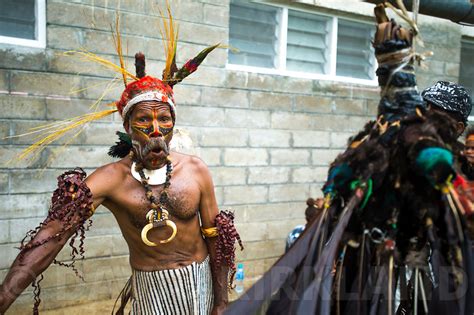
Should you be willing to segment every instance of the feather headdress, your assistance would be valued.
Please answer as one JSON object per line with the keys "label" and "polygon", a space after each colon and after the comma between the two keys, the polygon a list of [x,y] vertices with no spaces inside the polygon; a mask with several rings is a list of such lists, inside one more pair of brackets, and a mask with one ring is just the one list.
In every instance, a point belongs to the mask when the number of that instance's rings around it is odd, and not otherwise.
{"label": "feather headdress", "polygon": [[[76,138],[90,122],[103,118],[119,111],[124,120],[136,104],[145,101],[157,101],[169,104],[174,121],[176,117],[176,109],[173,92],[173,86],[180,82],[196,70],[210,52],[219,46],[219,44],[211,46],[203,50],[195,57],[186,62],[179,70],[176,65],[176,55],[178,34],[177,28],[168,3],[167,8],[167,18],[160,10],[163,26],[160,30],[162,37],[165,55],[165,67],[162,73],[162,80],[146,74],[146,66],[145,55],[139,51],[135,56],[135,76],[127,70],[123,55],[122,42],[120,31],[120,22],[117,14],[114,28],[112,26],[112,36],[117,55],[119,59],[119,64],[114,63],[86,50],[70,51],[64,54],[69,55],[76,55],[87,61],[95,62],[116,73],[117,77],[113,80],[114,82],[121,76],[125,89],[122,94],[120,100],[109,105],[117,107],[113,109],[98,111],[95,109],[105,96],[107,89],[101,97],[93,105],[93,112],[80,116],[61,121],[48,124],[34,128],[23,134],[12,137],[19,137],[30,135],[35,135],[35,142],[18,155],[18,160],[23,160],[27,158],[31,161],[38,157],[45,147],[61,138],[70,132],[75,132],[71,139]],[[123,156],[124,148],[128,141],[123,139],[127,138],[122,134],[116,152],[112,146],[110,154],[114,156]]]}

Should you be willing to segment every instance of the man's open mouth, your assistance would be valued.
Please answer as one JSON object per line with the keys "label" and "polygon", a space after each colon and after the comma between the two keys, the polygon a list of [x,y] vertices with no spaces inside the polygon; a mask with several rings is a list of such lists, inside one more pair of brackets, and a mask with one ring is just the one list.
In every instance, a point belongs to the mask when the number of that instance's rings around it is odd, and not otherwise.
{"label": "man's open mouth", "polygon": [[147,143],[143,149],[142,154],[142,156],[145,156],[149,154],[161,155],[162,154],[168,155],[169,154],[169,150],[167,146],[167,145],[163,139],[153,139]]}

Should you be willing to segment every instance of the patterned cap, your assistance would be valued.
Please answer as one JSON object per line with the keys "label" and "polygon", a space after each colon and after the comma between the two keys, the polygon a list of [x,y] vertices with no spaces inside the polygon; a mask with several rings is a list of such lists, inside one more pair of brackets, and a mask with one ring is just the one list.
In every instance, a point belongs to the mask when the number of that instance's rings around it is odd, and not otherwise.
{"label": "patterned cap", "polygon": [[447,111],[459,114],[466,122],[471,111],[472,107],[471,98],[469,92],[462,86],[452,82],[442,81],[438,81],[436,84],[424,90],[421,94],[425,101],[431,103],[440,108]]}

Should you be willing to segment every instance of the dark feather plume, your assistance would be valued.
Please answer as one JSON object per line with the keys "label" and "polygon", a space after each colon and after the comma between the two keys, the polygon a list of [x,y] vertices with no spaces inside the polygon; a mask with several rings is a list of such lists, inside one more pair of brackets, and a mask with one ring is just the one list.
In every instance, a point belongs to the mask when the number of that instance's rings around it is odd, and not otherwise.
{"label": "dark feather plume", "polygon": [[139,52],[135,54],[135,60],[136,76],[139,78],[143,78],[145,75],[146,77],[145,67],[146,63],[145,62],[145,55],[141,52]]}
{"label": "dark feather plume", "polygon": [[129,135],[125,133],[117,131],[116,133],[119,137],[119,141],[115,142],[117,143],[109,149],[108,155],[117,158],[123,158],[127,156],[130,152],[132,148],[132,144],[131,139]]}

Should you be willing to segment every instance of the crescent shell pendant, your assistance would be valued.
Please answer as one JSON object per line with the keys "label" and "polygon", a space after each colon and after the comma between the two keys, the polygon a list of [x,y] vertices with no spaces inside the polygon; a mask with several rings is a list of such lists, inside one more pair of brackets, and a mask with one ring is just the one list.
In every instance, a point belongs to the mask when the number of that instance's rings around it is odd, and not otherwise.
{"label": "crescent shell pendant", "polygon": [[[142,241],[146,244],[146,245],[154,247],[159,245],[154,242],[150,241],[147,236],[148,231],[149,231],[154,228],[154,223],[152,222],[153,223],[149,223],[142,229],[141,234]],[[166,219],[167,220],[163,220],[163,221],[166,225],[172,229],[172,233],[170,237],[166,239],[162,240],[159,241],[159,244],[164,244],[169,242],[173,240],[175,237],[177,233],[177,227],[175,223],[173,221]]]}

